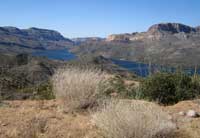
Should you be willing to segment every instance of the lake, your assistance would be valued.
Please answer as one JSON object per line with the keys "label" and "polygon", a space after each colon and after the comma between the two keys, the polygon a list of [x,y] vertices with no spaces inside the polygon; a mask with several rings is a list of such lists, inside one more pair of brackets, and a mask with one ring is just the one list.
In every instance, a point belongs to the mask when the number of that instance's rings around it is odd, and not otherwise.
{"label": "lake", "polygon": [[[176,72],[176,68],[169,67],[156,65],[151,65],[151,67],[147,64],[131,61],[121,60],[112,59],[113,62],[117,65],[126,69],[127,69],[132,72],[139,76],[145,77],[149,75],[150,73],[151,71],[151,73],[160,72]],[[193,68],[184,68],[186,69],[182,69],[182,71],[189,75],[194,75],[195,73],[195,69]],[[200,74],[200,69],[197,69],[196,73],[199,74]]]}
{"label": "lake", "polygon": [[[113,63],[130,71],[139,76],[144,77],[148,76],[150,73],[149,68],[150,68],[148,64],[141,63],[132,61],[122,60],[112,59]],[[32,53],[33,56],[37,56],[46,57],[50,59],[63,60],[71,60],[76,58],[76,56],[72,53],[71,53],[66,49],[62,49],[64,50],[45,50],[39,51]],[[151,68],[151,72],[156,72],[160,71],[167,72],[174,72],[177,70],[174,68],[172,68],[155,65],[152,65]],[[194,69],[184,69],[183,71],[188,74],[191,75],[192,75],[196,72],[195,71]],[[198,68],[197,73],[200,74],[200,69],[199,70]]]}
{"label": "lake", "polygon": [[71,60],[76,58],[76,56],[68,51],[67,49],[64,49],[60,50],[46,50],[38,51],[31,54],[34,56],[46,57],[50,59],[63,60]]}

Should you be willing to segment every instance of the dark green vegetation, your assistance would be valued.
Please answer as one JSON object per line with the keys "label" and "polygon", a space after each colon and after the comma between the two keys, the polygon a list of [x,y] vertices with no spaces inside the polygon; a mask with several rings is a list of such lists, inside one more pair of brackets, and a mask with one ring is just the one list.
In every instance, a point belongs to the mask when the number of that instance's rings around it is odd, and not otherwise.
{"label": "dark green vegetation", "polygon": [[106,86],[108,86],[105,92],[106,95],[109,95],[113,93],[113,92],[117,93],[118,97],[134,99],[142,99],[150,101],[158,102],[159,104],[163,104],[165,105],[178,103],[179,101],[190,100],[200,97],[200,77],[198,76],[190,76],[183,74],[185,73],[178,72],[176,73],[159,73],[153,74],[146,78],[142,79],[141,79],[139,87],[135,87],[134,84],[129,84],[127,85],[124,81],[124,79],[118,76],[118,77],[111,78],[107,83]]}
{"label": "dark green vegetation", "polygon": [[49,81],[55,70],[59,67],[63,66],[64,64],[63,62],[50,60],[43,58],[32,57],[26,54],[12,55],[10,55],[0,54],[0,60],[1,58],[0,67],[0,87],[1,97],[4,99],[22,99],[35,98],[35,94],[36,95],[40,98],[48,98],[52,97],[51,90],[51,85]]}
{"label": "dark green vegetation", "polygon": [[149,78],[144,79],[141,84],[139,90],[138,96],[137,97],[148,100],[153,101],[155,101],[162,104],[172,104],[176,103],[180,101],[194,99],[194,98],[198,98],[200,95],[200,85],[199,76],[188,76],[180,72],[176,73],[158,73],[148,77]]}

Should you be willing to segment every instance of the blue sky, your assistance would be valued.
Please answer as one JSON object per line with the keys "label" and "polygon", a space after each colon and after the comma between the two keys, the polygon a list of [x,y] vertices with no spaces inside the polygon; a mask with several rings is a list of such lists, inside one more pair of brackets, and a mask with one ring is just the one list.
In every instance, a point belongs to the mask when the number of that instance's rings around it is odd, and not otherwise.
{"label": "blue sky", "polygon": [[57,30],[65,36],[70,38],[74,37],[78,37],[97,36],[105,37],[110,34],[131,32],[140,31],[138,32],[145,31],[153,24],[163,22],[178,22],[193,26],[200,25],[200,0],[2,0],[0,6],[0,26],[13,26],[21,28],[37,27]]}

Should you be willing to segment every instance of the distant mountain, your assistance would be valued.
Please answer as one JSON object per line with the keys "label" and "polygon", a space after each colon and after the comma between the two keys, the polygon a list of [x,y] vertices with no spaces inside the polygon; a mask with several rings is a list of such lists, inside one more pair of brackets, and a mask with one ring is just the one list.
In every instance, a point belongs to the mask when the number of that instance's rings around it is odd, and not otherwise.
{"label": "distant mountain", "polygon": [[149,39],[150,40],[159,40],[168,36],[169,35],[178,35],[183,37],[181,38],[185,38],[186,35],[191,34],[195,34],[200,33],[200,27],[196,27],[196,28],[188,26],[183,24],[177,23],[159,23],[161,24],[156,24],[150,27],[147,32],[144,32],[140,33],[136,32],[131,34],[125,33],[127,34],[122,34],[112,35],[108,36],[107,41],[116,41],[125,42],[139,40]]}
{"label": "distant mountain", "polygon": [[65,48],[73,45],[73,43],[70,39],[66,38],[63,37],[59,32],[52,30],[43,29],[35,28],[25,29],[21,29],[13,27],[0,27],[0,52],[28,52],[32,50],[43,49],[41,50],[48,49],[56,49]]}
{"label": "distant mountain", "polygon": [[177,66],[193,66],[200,65],[200,27],[192,27],[178,23],[159,23],[161,24],[156,24],[152,26],[145,32],[137,33],[139,32],[113,35],[107,37],[106,41],[102,41],[97,43],[96,42],[87,44],[83,44],[78,47],[71,48],[71,51],[78,55],[102,55],[105,57],[112,58],[123,59],[142,62],[159,64]]}
{"label": "distant mountain", "polygon": [[67,41],[71,42],[71,40],[64,38],[60,33],[56,31],[43,29],[35,28],[31,28],[29,29],[25,29],[21,31],[24,32],[29,36],[39,40],[44,40],[59,41]]}
{"label": "distant mountain", "polygon": [[105,38],[95,37],[94,37],[84,37],[80,38],[73,38],[72,41],[77,45],[79,45],[83,43],[97,42],[100,42],[105,40]]}
{"label": "distant mountain", "polygon": [[157,24],[150,27],[148,31],[148,32],[154,34],[152,33],[159,32],[166,32],[174,34],[177,33],[181,33],[181,32],[185,33],[189,33],[196,32],[196,29],[192,27],[182,24],[178,23],[160,23],[162,24]]}

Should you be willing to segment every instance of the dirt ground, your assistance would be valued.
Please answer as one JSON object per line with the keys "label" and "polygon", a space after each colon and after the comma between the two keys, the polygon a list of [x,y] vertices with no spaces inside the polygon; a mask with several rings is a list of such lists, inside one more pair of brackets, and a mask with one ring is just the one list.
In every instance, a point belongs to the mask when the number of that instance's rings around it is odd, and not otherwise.
{"label": "dirt ground", "polygon": [[186,101],[180,102],[177,104],[172,106],[164,107],[164,110],[169,113],[172,117],[173,120],[177,125],[178,130],[177,130],[181,136],[178,137],[183,138],[200,138],[200,118],[191,118],[184,116],[179,115],[179,112],[187,112],[189,110],[194,110],[199,113],[200,113],[200,100],[196,100],[192,101]]}
{"label": "dirt ground", "polygon": [[[101,137],[94,125],[91,122],[89,113],[84,112],[71,114],[63,113],[61,109],[61,103],[55,100],[50,100],[48,101],[5,101],[0,107],[0,138],[61,138],[101,138]],[[180,116],[179,113],[181,111],[187,111],[191,109],[195,110],[200,112],[200,100],[194,101],[184,101],[172,106],[162,107],[167,112],[172,116],[172,120],[177,124],[177,138],[200,138],[200,118],[189,118],[184,116]]]}

